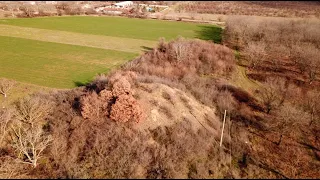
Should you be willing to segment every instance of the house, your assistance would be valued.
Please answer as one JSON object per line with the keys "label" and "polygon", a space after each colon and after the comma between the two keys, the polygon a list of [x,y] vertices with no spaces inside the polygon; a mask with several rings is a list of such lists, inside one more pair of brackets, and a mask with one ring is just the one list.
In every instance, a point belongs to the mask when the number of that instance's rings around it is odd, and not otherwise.
{"label": "house", "polygon": [[115,3],[112,5],[113,7],[118,8],[125,8],[129,7],[133,5],[133,2],[131,1],[122,1],[124,2]]}
{"label": "house", "polygon": [[57,1],[45,1],[46,4],[57,4]]}

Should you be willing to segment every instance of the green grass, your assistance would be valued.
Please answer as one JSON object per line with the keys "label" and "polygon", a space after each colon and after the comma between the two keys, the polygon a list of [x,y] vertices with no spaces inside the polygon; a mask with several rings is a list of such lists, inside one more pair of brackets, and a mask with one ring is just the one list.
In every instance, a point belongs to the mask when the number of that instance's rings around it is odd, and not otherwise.
{"label": "green grass", "polygon": [[93,79],[94,76],[99,73],[107,73],[110,69],[136,57],[144,51],[155,46],[160,37],[164,37],[168,41],[180,36],[187,38],[196,38],[210,40],[217,42],[221,42],[221,28],[213,25],[201,25],[193,23],[128,18],[120,17],[69,16],[65,17],[56,17],[0,19],[0,77],[3,77],[26,83],[55,88],[72,88],[80,84],[85,84]]}
{"label": "green grass", "polygon": [[71,88],[75,87],[77,83],[86,83],[91,80],[98,73],[106,73],[113,67],[131,59],[132,59],[139,54],[118,51],[101,49],[81,46],[69,45],[57,43],[37,41],[19,38],[0,36],[1,47],[0,50],[0,77],[4,77],[10,79],[33,84],[56,88]]}
{"label": "green grass", "polygon": [[213,25],[201,25],[193,23],[181,22],[165,21],[146,19],[137,19],[121,17],[104,17],[82,16],[70,16],[68,17],[51,17],[35,18],[27,19],[29,18],[13,19],[0,19],[0,24],[14,25],[17,26],[30,27],[44,29],[57,30],[89,34],[111,36],[117,37],[141,39],[157,41],[160,37],[164,37],[168,40],[171,40],[180,35],[187,38],[194,38],[207,39],[214,38],[216,43],[221,41],[221,28]]}
{"label": "green grass", "polygon": [[85,34],[73,32],[61,31],[54,30],[24,27],[9,25],[0,24],[0,35],[4,36],[22,38],[43,41],[48,42],[52,42],[65,44],[76,45],[84,46],[97,48],[114,50],[127,52],[138,53],[142,53],[145,47],[149,47],[151,48],[156,46],[158,42],[156,41],[145,40],[139,39],[125,38],[99,35]]}
{"label": "green grass", "polygon": [[248,92],[253,94],[255,90],[259,88],[260,84],[258,81],[252,80],[248,78],[246,74],[246,68],[238,65],[236,67],[236,71],[230,81],[231,83],[237,87],[241,88],[247,91]]}

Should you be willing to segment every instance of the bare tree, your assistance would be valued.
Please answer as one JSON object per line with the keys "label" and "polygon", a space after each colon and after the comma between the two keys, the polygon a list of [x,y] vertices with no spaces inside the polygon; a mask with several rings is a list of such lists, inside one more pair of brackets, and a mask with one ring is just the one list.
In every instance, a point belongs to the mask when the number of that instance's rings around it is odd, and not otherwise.
{"label": "bare tree", "polygon": [[52,108],[52,104],[48,101],[39,97],[27,97],[23,99],[22,99],[15,103],[15,117],[20,121],[26,124],[30,124],[32,128],[35,124],[37,124],[41,123],[48,114]]}
{"label": "bare tree", "polygon": [[1,157],[0,158],[0,178],[3,179],[9,179],[13,178],[20,179],[28,179],[32,177],[28,176],[28,171],[27,173],[26,168],[17,162],[15,158],[8,156],[3,156]]}
{"label": "bare tree", "polygon": [[296,45],[292,47],[291,54],[293,61],[297,64],[299,68],[301,73],[307,72],[309,77],[310,83],[316,78],[316,75],[319,70],[320,66],[320,60],[319,58],[320,54],[320,50],[313,45],[311,44],[307,44],[302,47],[297,45]]}
{"label": "bare tree", "polygon": [[319,103],[320,97],[320,93],[315,91],[308,91],[305,97],[304,109],[305,108],[311,115],[310,125],[309,123],[310,127],[314,121],[316,117],[320,118],[320,107]]}
{"label": "bare tree", "polygon": [[6,98],[8,94],[9,91],[13,88],[16,83],[14,81],[3,78],[1,79],[0,80],[0,93]]}
{"label": "bare tree", "polygon": [[13,137],[13,141],[12,145],[18,153],[19,160],[20,159],[22,159],[22,163],[30,164],[34,166],[32,167],[37,167],[38,163],[38,160],[42,157],[42,153],[45,149],[51,143],[52,139],[51,135],[46,135],[43,130],[41,125],[39,125],[31,127],[26,126],[24,123],[19,122],[12,126],[13,134],[12,132]]}
{"label": "bare tree", "polygon": [[225,110],[227,110],[228,114],[232,114],[236,108],[237,103],[232,95],[229,91],[223,91],[219,93],[217,97],[217,103],[218,109],[221,115],[223,115]]}
{"label": "bare tree", "polygon": [[42,153],[52,140],[51,136],[46,134],[43,129],[45,116],[46,117],[51,109],[51,104],[47,101],[38,97],[28,97],[21,100],[16,103],[16,111],[15,115],[16,118],[12,124],[11,129],[12,147],[18,152],[18,157],[22,163],[30,164],[34,167],[38,166],[38,161],[41,157]]}
{"label": "bare tree", "polygon": [[172,50],[170,54],[173,59],[179,61],[177,62],[184,60],[182,59],[188,58],[189,52],[189,44],[181,37],[179,37],[176,41],[171,44],[170,43],[171,47]]}
{"label": "bare tree", "polygon": [[259,89],[258,96],[260,97],[267,109],[267,113],[271,113],[269,112],[276,107],[281,105],[284,101],[286,96],[287,88],[285,80],[281,78],[267,78],[267,79]]}
{"label": "bare tree", "polygon": [[18,8],[22,11],[24,16],[27,17],[33,17],[34,15],[35,10],[34,9],[32,6],[26,5],[24,5]]}
{"label": "bare tree", "polygon": [[8,133],[9,129],[9,123],[10,123],[12,118],[11,117],[11,111],[10,111],[6,109],[0,109],[0,146],[1,146],[5,138]]}
{"label": "bare tree", "polygon": [[256,67],[256,66],[264,60],[266,60],[265,59],[267,55],[266,50],[265,52],[266,47],[265,43],[261,42],[250,42],[244,49],[245,54],[248,56],[248,59],[247,59],[251,67],[252,68]]}
{"label": "bare tree", "polygon": [[276,129],[280,133],[280,137],[277,143],[275,144],[280,145],[282,140],[283,135],[292,136],[296,136],[299,130],[298,128],[307,123],[308,119],[310,118],[310,114],[306,112],[302,109],[291,104],[285,103],[277,112],[278,117],[274,123],[272,128]]}

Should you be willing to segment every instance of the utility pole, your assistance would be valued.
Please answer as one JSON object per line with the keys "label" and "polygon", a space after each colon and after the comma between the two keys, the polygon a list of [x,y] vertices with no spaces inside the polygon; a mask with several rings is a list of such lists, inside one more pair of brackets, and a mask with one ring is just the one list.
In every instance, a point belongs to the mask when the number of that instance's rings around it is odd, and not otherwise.
{"label": "utility pole", "polygon": [[226,115],[226,111],[225,109],[224,116],[223,125],[221,135],[220,144],[220,148],[222,145],[223,135],[225,123]]}

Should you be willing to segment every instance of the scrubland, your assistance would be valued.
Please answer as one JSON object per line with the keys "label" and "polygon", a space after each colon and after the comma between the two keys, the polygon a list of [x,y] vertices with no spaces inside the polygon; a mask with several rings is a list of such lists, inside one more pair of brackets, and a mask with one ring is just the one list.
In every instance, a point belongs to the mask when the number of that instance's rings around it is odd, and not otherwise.
{"label": "scrubland", "polygon": [[[159,178],[320,178],[320,150],[319,131],[320,127],[319,84],[319,21],[310,19],[260,18],[251,18],[244,16],[230,16],[227,20],[221,44],[197,39],[177,38],[173,40],[160,39],[158,45],[144,54],[105,74],[100,75],[86,85],[69,90],[38,93],[21,99],[12,104],[1,109],[0,177],[7,178]],[[256,87],[253,91],[247,91],[246,85],[235,81],[236,73],[244,73],[240,82],[247,82],[251,88]],[[227,113],[222,147],[219,146],[222,125],[225,109]],[[3,87],[13,87],[7,80],[1,80]],[[0,92],[4,95],[9,88],[2,88]]]}

